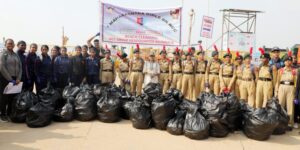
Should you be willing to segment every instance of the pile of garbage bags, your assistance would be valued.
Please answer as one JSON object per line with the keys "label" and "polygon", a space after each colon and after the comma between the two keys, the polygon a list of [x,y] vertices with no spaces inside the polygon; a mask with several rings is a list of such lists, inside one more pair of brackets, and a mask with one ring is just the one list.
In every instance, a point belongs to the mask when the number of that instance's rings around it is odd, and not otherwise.
{"label": "pile of garbage bags", "polygon": [[201,93],[195,102],[185,99],[180,91],[175,89],[170,89],[164,94],[162,94],[162,87],[158,84],[151,83],[143,88],[143,93],[138,96],[133,96],[123,88],[113,85],[91,85],[83,84],[79,87],[72,85],[67,86],[62,90],[55,89],[49,85],[37,94],[27,91],[22,92],[15,97],[12,103],[12,107],[10,117],[13,122],[20,123],[26,122],[28,126],[33,128],[44,127],[51,124],[52,120],[59,122],[68,122],[75,119],[81,121],[90,121],[96,119],[105,123],[114,123],[124,119],[130,120],[134,128],[139,129],[148,129],[153,127],[160,130],[165,130],[173,135],[183,135],[191,139],[199,140],[206,139],[210,137],[225,137],[229,134],[235,131],[240,130],[249,138],[256,140],[267,140],[272,134],[277,135],[284,134],[288,127],[289,118],[285,110],[281,107],[276,98],[273,98],[268,101],[266,108],[258,109],[251,108],[248,104],[240,100],[232,93],[225,93],[218,96],[211,93]]}

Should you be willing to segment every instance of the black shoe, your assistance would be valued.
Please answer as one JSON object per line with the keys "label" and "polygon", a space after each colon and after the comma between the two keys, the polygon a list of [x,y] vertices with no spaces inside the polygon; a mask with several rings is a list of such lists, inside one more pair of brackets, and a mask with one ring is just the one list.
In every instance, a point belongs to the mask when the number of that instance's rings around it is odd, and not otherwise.
{"label": "black shoe", "polygon": [[5,123],[3,122],[8,122],[8,117],[6,116],[0,116],[0,122]]}

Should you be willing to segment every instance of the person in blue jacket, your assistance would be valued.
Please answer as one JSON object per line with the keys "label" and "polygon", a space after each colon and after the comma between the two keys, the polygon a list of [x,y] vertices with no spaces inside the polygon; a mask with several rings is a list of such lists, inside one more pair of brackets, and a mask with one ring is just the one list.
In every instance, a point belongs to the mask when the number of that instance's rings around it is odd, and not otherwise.
{"label": "person in blue jacket", "polygon": [[34,83],[36,84],[37,83],[36,80],[36,76],[34,70],[35,64],[36,58],[37,60],[37,56],[36,52],[38,48],[37,44],[33,43],[30,45],[30,49],[25,61],[26,63],[26,74],[28,86],[28,89],[31,91],[33,91]]}
{"label": "person in blue jacket", "polygon": [[75,86],[79,86],[82,82],[85,75],[85,59],[82,55],[81,52],[81,48],[80,46],[76,46],[75,49],[76,54],[71,59],[71,66],[72,70],[71,77],[71,81]]}
{"label": "person in blue jacket", "polygon": [[57,58],[60,54],[61,56],[61,49],[60,47],[55,45],[51,50],[51,69],[52,73],[51,78],[51,85],[54,87],[58,87],[58,84],[56,79],[55,78],[55,74],[54,69],[56,56]]}
{"label": "person in blue jacket", "polygon": [[28,81],[26,74],[26,58],[25,54],[26,48],[26,42],[24,41],[19,41],[17,44],[18,49],[17,52],[18,55],[22,65],[22,73],[21,82],[23,82],[23,88],[21,89],[25,90],[28,90],[29,86]]}
{"label": "person in blue jacket", "polygon": [[279,70],[279,69],[284,67],[284,63],[282,59],[280,59],[280,49],[278,47],[274,47],[271,51],[273,55],[273,56],[269,63],[271,66],[275,65],[277,70]]}
{"label": "person in blue jacket", "polygon": [[90,55],[86,60],[86,79],[88,84],[98,84],[100,83],[99,79],[100,63],[100,59],[96,57],[96,53],[94,48],[90,48]]}
{"label": "person in blue jacket", "polygon": [[44,88],[46,88],[47,84],[51,81],[52,72],[51,67],[51,59],[49,55],[48,56],[49,47],[46,45],[42,45],[41,48],[41,55],[37,57],[36,61],[35,59],[34,73],[35,71],[36,81],[36,88],[37,92],[38,92]]}
{"label": "person in blue jacket", "polygon": [[69,84],[70,79],[71,67],[71,61],[68,56],[67,53],[67,49],[66,47],[62,47],[61,50],[61,55],[60,55],[55,58],[54,65],[54,82],[57,83],[56,86],[57,84],[56,88],[58,88],[62,89]]}

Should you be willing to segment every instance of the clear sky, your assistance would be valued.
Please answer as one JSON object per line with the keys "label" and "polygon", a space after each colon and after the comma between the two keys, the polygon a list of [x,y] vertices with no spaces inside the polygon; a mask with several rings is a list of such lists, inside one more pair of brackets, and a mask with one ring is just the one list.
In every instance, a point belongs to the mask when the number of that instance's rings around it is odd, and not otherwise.
{"label": "clear sky", "polygon": [[[65,34],[70,38],[69,43],[71,45],[85,44],[86,40],[92,35],[96,34],[99,30],[99,0],[0,0],[0,37],[12,38],[17,41],[22,39],[29,43],[34,42],[41,44],[61,44],[62,25],[65,27]],[[260,10],[266,12],[258,15],[257,30],[257,47],[264,45],[269,47],[276,46],[283,48],[290,47],[297,43],[300,43],[300,30],[299,26],[300,12],[300,0],[184,0],[183,32],[183,44],[187,44],[188,22],[188,13],[192,7],[196,13],[195,22],[193,28],[192,43],[196,43],[199,40],[207,41],[207,46],[221,36],[222,14],[219,10],[223,9],[232,8],[255,10]],[[182,0],[102,0],[111,3],[127,7],[148,8],[161,8],[182,5]],[[215,28],[212,40],[206,40],[200,37],[200,28],[203,15],[208,15],[215,18]]]}

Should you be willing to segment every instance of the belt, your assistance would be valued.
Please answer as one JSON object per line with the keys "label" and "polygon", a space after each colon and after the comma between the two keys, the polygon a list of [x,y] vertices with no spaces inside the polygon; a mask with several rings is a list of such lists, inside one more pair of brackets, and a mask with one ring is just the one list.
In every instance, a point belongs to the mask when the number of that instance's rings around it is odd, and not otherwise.
{"label": "belt", "polygon": [[269,81],[269,82],[273,80],[269,78],[259,78],[260,81]]}
{"label": "belt", "polygon": [[173,74],[181,74],[183,72],[181,71],[173,71]]}
{"label": "belt", "polygon": [[213,75],[219,75],[219,73],[211,72],[208,74]]}
{"label": "belt", "polygon": [[128,73],[130,71],[121,71],[121,73]]}
{"label": "belt", "polygon": [[191,72],[184,72],[184,74],[193,75],[195,73]]}
{"label": "belt", "polygon": [[281,81],[280,84],[287,85],[292,85],[293,87],[294,83],[295,82],[285,81]]}
{"label": "belt", "polygon": [[244,78],[240,79],[243,81],[247,81],[250,82],[248,81],[253,81],[253,79],[249,78]]}
{"label": "belt", "polygon": [[142,70],[132,70],[132,72],[142,72]]}
{"label": "belt", "polygon": [[159,71],[162,73],[169,73],[169,71]]}
{"label": "belt", "polygon": [[205,74],[205,72],[203,71],[198,72],[197,70],[196,74]]}
{"label": "belt", "polygon": [[112,72],[112,70],[101,70],[104,72]]}
{"label": "belt", "polygon": [[222,77],[228,78],[232,78],[234,76],[232,75],[222,75]]}

